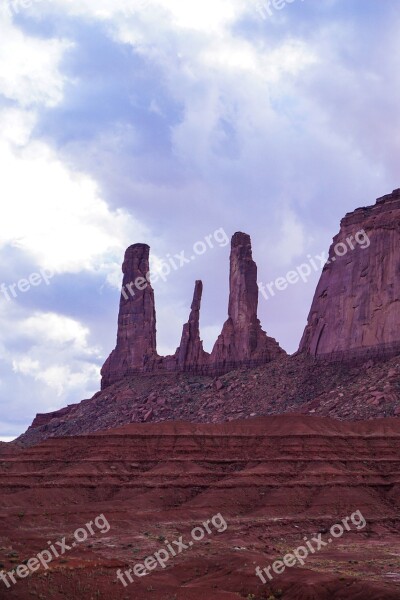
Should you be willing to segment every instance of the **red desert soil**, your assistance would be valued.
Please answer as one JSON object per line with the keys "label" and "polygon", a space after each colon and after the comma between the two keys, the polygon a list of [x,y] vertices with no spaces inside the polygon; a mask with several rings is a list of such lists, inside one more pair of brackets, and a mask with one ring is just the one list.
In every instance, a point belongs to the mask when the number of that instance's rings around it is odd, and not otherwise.
{"label": "red desert soil", "polygon": [[[70,543],[74,531],[103,513],[111,526],[107,533],[95,535],[51,563],[47,572],[42,569],[7,589],[0,580],[0,599],[37,599],[238,600],[395,600],[400,598],[400,542],[398,537],[400,498],[400,420],[393,418],[354,423],[301,415],[286,415],[215,424],[187,423],[132,424],[113,430],[75,437],[50,439],[26,450],[7,444],[0,445],[0,562],[6,572],[65,536]],[[320,531],[326,538],[328,528],[359,510],[368,522],[364,529],[353,528],[308,559],[304,567],[289,568],[265,586],[255,574],[257,564],[264,568]],[[220,512],[228,524],[226,531],[209,534],[186,551],[169,560],[165,571],[159,567],[125,588],[116,578],[116,570],[130,568],[165,546],[166,540],[190,539],[190,530]]]}

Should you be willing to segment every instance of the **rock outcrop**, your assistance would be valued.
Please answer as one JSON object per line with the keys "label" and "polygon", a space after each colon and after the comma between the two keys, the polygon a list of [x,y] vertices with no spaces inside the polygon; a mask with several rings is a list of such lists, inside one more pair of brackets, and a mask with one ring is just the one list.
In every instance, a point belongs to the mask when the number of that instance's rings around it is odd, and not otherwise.
{"label": "rock outcrop", "polygon": [[251,240],[249,235],[242,233],[235,233],[232,240],[230,259],[230,277],[229,281],[230,291],[229,296],[228,319],[225,323],[211,354],[211,363],[222,369],[228,367],[233,368],[241,364],[253,365],[264,362],[268,362],[283,353],[277,342],[273,339],[268,337],[261,327],[260,321],[257,317],[258,300],[257,267],[252,258]]}
{"label": "rock outcrop", "polygon": [[134,372],[144,372],[153,370],[157,357],[156,348],[156,322],[154,292],[150,282],[149,271],[149,246],[144,244],[134,244],[127,249],[122,267],[123,279],[120,301],[116,347],[112,352],[101,370],[103,387]]}
{"label": "rock outcrop", "polygon": [[203,344],[200,338],[200,313],[201,301],[203,289],[203,285],[201,281],[196,281],[195,286],[189,321],[184,325],[180,345],[177,350],[175,355],[177,366],[180,370],[185,371],[196,370],[202,365],[206,365],[209,355],[203,350]]}
{"label": "rock outcrop", "polygon": [[392,193],[377,200],[376,205],[358,209],[346,215],[342,221],[340,231],[334,239],[316,291],[299,350],[316,357],[342,361],[386,358],[400,354],[400,188]]}
{"label": "rock outcrop", "polygon": [[123,266],[123,285],[121,294],[118,324],[117,345],[102,368],[102,389],[128,376],[139,373],[188,372],[206,375],[221,374],[241,366],[253,366],[266,363],[285,353],[274,339],[268,337],[262,329],[257,316],[258,299],[257,268],[252,256],[250,235],[242,233],[235,233],[232,239],[230,262],[230,286],[228,318],[216,343],[211,355],[204,351],[200,335],[200,308],[203,286],[202,281],[196,281],[193,300],[189,320],[184,326],[180,345],[173,356],[161,357],[156,354],[156,323],[154,293],[150,283],[149,262],[149,246],[142,244],[135,244],[127,249]]}

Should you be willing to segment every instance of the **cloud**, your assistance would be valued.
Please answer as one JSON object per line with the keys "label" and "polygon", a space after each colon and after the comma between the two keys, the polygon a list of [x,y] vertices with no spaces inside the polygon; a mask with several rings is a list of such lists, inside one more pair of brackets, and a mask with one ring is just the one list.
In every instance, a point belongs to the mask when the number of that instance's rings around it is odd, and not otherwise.
{"label": "cloud", "polygon": [[[10,381],[10,370],[14,375],[14,381],[19,381],[19,392],[23,391],[28,395],[39,396],[40,400],[36,400],[36,406],[29,406],[29,412],[33,417],[36,412],[56,410],[59,406],[75,398],[75,394],[85,390],[95,392],[99,380],[100,350],[92,343],[89,329],[78,321],[55,313],[41,313],[29,314],[14,305],[10,309],[2,304],[2,311],[0,322],[3,338],[3,343],[0,353],[0,361],[3,365],[2,372],[6,367],[6,377],[0,377],[4,393]],[[8,411],[12,414],[24,407],[25,399],[24,395],[18,395]]]}
{"label": "cloud", "polygon": [[[361,10],[354,0],[318,3],[296,2],[262,22],[250,0],[215,0],[189,4],[186,0],[68,0],[34,3],[11,21],[10,15],[1,16],[7,51],[0,40],[0,57],[8,53],[0,79],[0,160],[2,165],[1,198],[7,198],[7,209],[0,220],[1,261],[8,279],[26,274],[44,264],[58,272],[51,285],[21,297],[13,307],[6,305],[1,327],[13,322],[14,332],[0,338],[0,392],[14,399],[19,409],[10,415],[10,435],[27,423],[34,406],[41,410],[79,399],[98,385],[97,368],[114,343],[121,259],[126,245],[143,240],[151,245],[154,258],[175,254],[221,226],[229,235],[238,230],[250,232],[261,281],[273,281],[308,255],[326,250],[343,214],[398,186],[398,140],[400,80],[398,65],[398,16],[394,9],[366,0]],[[174,351],[189,310],[194,279],[203,278],[205,286],[201,328],[208,349],[226,317],[228,278],[228,252],[217,250],[155,285],[160,352]],[[259,304],[263,326],[289,350],[296,350],[314,292],[314,283],[293,287],[278,299]],[[22,323],[28,327],[25,338],[21,333]],[[24,405],[30,413],[20,420]]]}
{"label": "cloud", "polygon": [[22,107],[29,107],[40,104],[50,108],[61,101],[66,78],[59,70],[59,65],[63,55],[73,45],[68,40],[52,38],[44,40],[28,36],[13,25],[11,15],[4,9],[0,11],[0,24],[2,33],[0,45],[0,62],[2,66],[0,73],[0,95],[17,102]]}
{"label": "cloud", "polygon": [[[35,259],[39,266],[45,266],[59,272],[92,269],[101,262],[101,257],[108,253],[112,255],[123,247],[132,235],[143,236],[145,229],[139,225],[123,210],[112,211],[101,197],[98,187],[90,177],[70,170],[47,145],[29,138],[28,127],[32,125],[33,115],[15,110],[5,110],[5,114],[0,113],[0,121],[8,121],[9,127],[0,143],[0,160],[4,170],[0,185],[0,195],[8,200],[8,208],[0,223],[0,244],[22,249]],[[18,140],[18,146],[9,142]],[[11,115],[13,126],[9,125]]]}
{"label": "cloud", "polygon": [[[43,267],[52,268],[58,275],[92,273],[101,277],[104,282],[111,278],[125,246],[137,237],[145,236],[146,228],[124,210],[110,208],[102,197],[99,185],[91,176],[69,164],[47,140],[36,138],[36,129],[41,115],[62,103],[66,84],[72,82],[61,72],[61,63],[74,44],[64,39],[43,39],[28,34],[17,28],[4,10],[0,17],[2,24],[2,38],[0,42],[0,54],[3,58],[0,79],[0,163],[2,167],[0,186],[3,207],[0,223],[0,248],[9,284],[16,283],[23,272],[25,277]],[[43,286],[28,298],[26,294],[20,294],[14,302],[0,301],[0,326],[2,334],[0,348],[0,375],[1,405],[7,404],[7,425],[2,424],[7,437],[23,429],[37,412],[53,410],[86,394],[90,395],[98,388],[101,359],[101,347],[93,341],[91,330],[78,319],[62,313],[66,308],[60,302],[53,302],[52,310],[42,310],[41,305],[50,305],[53,292],[49,287]],[[51,285],[61,286],[52,279]]]}

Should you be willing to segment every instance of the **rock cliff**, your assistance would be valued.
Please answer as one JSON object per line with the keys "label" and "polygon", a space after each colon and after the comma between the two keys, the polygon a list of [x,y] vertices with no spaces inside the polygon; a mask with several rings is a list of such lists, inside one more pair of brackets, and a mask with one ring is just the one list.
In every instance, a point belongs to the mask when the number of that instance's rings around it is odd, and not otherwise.
{"label": "rock cliff", "polygon": [[342,221],[340,231],[334,239],[315,294],[299,350],[316,357],[332,360],[372,359],[389,357],[400,353],[400,188],[392,193],[377,200],[375,205],[358,209],[346,215]]}

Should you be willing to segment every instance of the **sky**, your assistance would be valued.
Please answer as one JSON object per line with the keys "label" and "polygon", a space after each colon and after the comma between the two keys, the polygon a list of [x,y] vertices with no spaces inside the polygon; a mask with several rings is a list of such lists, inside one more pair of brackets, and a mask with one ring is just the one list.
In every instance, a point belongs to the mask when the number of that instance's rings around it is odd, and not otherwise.
{"label": "sky", "polygon": [[[268,283],[327,250],[344,214],[400,187],[400,121],[400,17],[397,0],[275,0],[275,5],[262,0],[30,0],[0,0],[0,389],[0,439],[9,440],[26,430],[37,413],[49,412],[92,396],[99,388],[101,366],[115,344],[122,257],[127,246],[140,242],[150,244],[153,271],[163,273],[170,258],[183,253],[191,259],[154,283],[159,354],[173,353],[179,343],[182,327],[188,317],[195,279],[204,280],[201,332],[205,348],[210,351],[227,315],[229,247],[226,240],[239,230],[251,235],[259,282]],[[290,353],[298,348],[319,274],[314,268],[307,278],[266,299],[260,294],[259,315],[264,329]],[[214,242],[204,252],[206,236]]]}

